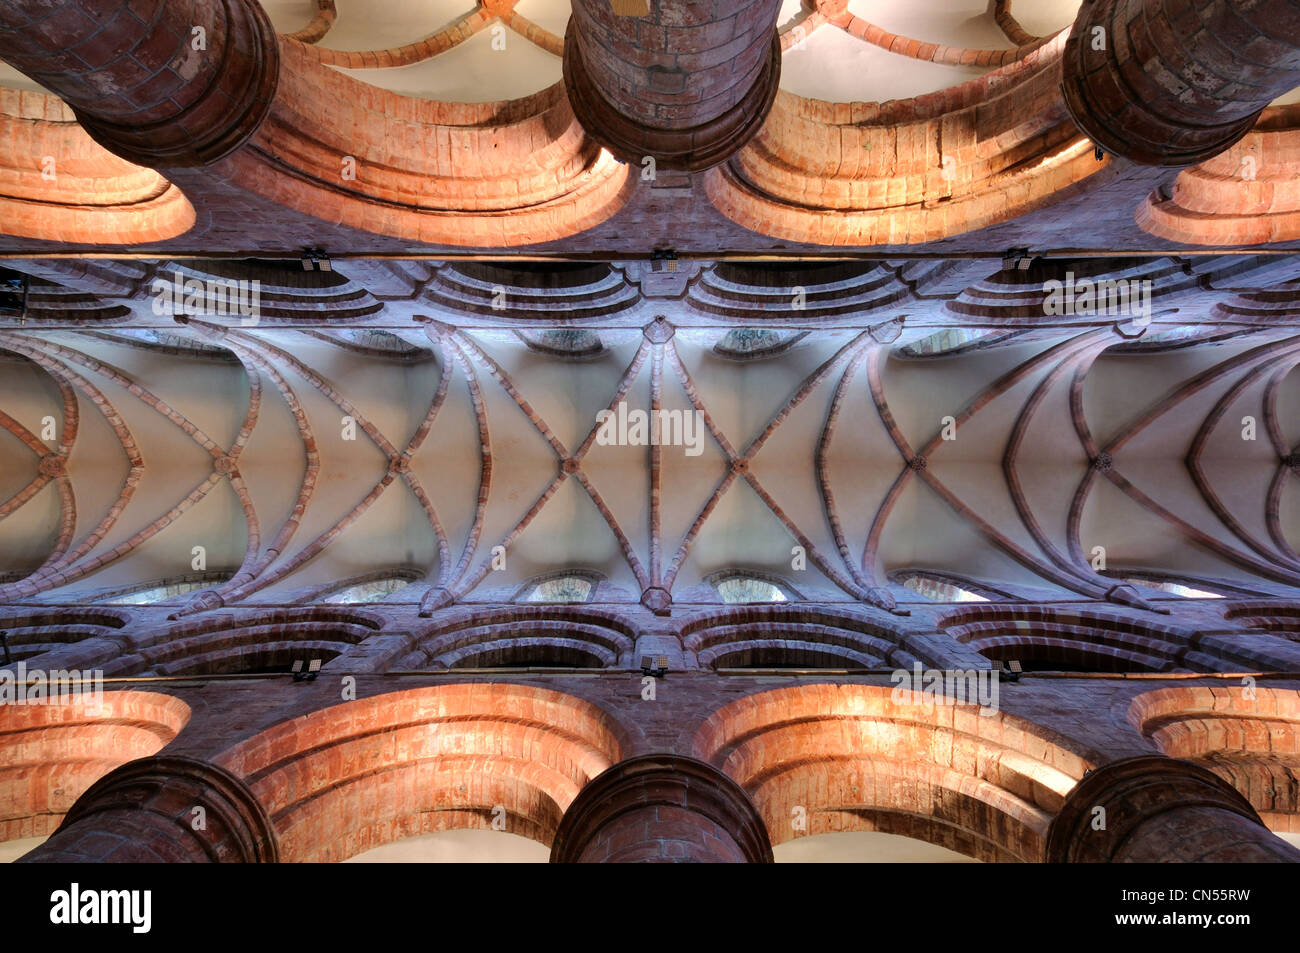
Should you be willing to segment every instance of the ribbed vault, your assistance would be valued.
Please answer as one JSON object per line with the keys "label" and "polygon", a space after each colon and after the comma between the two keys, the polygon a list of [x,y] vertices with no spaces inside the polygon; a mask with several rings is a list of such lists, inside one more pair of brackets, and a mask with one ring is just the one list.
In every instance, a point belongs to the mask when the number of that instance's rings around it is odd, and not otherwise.
{"label": "ribbed vault", "polygon": [[[654,321],[643,330],[601,330],[577,362],[562,347],[587,348],[581,339],[444,326],[355,340],[330,332],[238,326],[191,319],[160,344],[119,333],[0,331],[0,346],[24,376],[3,390],[7,495],[0,505],[0,544],[14,573],[0,588],[6,601],[111,600],[140,586],[189,580],[202,591],[169,600],[177,619],[227,606],[302,602],[393,574],[410,583],[387,597],[432,611],[466,601],[510,602],[528,582],[569,568],[604,580],[602,601],[642,601],[648,606],[717,601],[716,574],[752,571],[815,601],[861,601],[896,610],[890,574],[903,569],[953,574],[993,588],[1022,586],[1147,609],[1158,608],[1141,573],[1182,575],[1240,587],[1297,585],[1294,433],[1296,341],[1277,331],[1189,349],[1131,351],[1112,330],[1063,328],[979,350],[921,359],[878,342],[873,329],[829,329],[749,352],[723,351],[718,334]],[[636,438],[627,421],[666,413],[662,444]],[[1163,650],[1133,664],[1160,671],[1177,657]],[[623,651],[616,636],[588,661],[607,663]],[[485,647],[450,665],[501,661]],[[444,654],[430,642],[424,666]],[[861,664],[887,657],[869,648]],[[140,664],[173,666],[159,655]]]}

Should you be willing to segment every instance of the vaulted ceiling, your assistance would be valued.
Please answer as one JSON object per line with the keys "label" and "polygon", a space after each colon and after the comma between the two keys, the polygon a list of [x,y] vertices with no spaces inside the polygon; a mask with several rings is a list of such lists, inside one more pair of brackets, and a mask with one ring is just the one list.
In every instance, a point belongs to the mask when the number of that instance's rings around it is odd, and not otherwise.
{"label": "vaulted ceiling", "polygon": [[[1294,330],[1300,284],[1295,93],[1275,97],[1234,146],[1189,168],[1146,164],[1092,144],[1061,81],[1081,6],[1075,0],[891,3],[884,0],[754,0],[730,29],[747,42],[763,17],[780,83],[742,146],[704,162],[633,162],[585,111],[576,32],[570,0],[270,0],[231,7],[235,53],[217,43],[201,63],[236,105],[231,130],[209,109],[145,135],[94,85],[118,81],[70,68],[68,43],[0,21],[0,52],[27,71],[0,70],[0,247],[7,298],[0,305],[0,460],[0,599],[82,600],[144,582],[194,578],[215,585],[195,602],[296,601],[387,572],[416,582],[393,596],[431,609],[460,600],[507,599],[548,571],[589,572],[608,601],[711,601],[718,573],[742,569],[810,598],[895,604],[900,572],[960,573],[1002,592],[1144,603],[1148,596],[1115,584],[1120,571],[1167,573],[1269,593],[1296,582]],[[699,448],[607,446],[597,438],[597,412],[619,407],[701,419]],[[255,282],[259,294],[252,321],[159,303],[169,281]],[[1140,314],[1060,314],[1047,289],[1076,276],[1146,289]],[[170,74],[143,50],[128,63],[87,47],[131,75],[121,96],[144,96]],[[629,63],[677,27],[654,11],[610,28],[637,32]],[[641,103],[677,109],[666,86]]]}
{"label": "vaulted ceiling", "polygon": [[[1194,280],[1175,262],[1092,266],[1092,274],[1150,276],[1155,324],[1084,315],[1044,321],[1043,275],[1077,263],[1013,268],[929,297],[884,264],[799,273],[809,320],[740,321],[761,313],[763,291],[791,306],[791,274],[714,266],[697,271],[682,300],[646,298],[629,279],[635,267],[513,272],[516,283],[546,277],[550,287],[500,286],[509,269],[427,272],[409,297],[381,300],[364,287],[375,272],[262,272],[262,319],[157,314],[149,276],[236,274],[232,266],[102,264],[80,281],[106,293],[67,301],[38,281],[38,328],[11,317],[1,331],[0,560],[9,571],[0,600],[72,601],[194,576],[194,548],[202,546],[211,589],[192,604],[302,601],[375,576],[402,575],[417,582],[390,597],[432,609],[457,601],[509,601],[530,580],[558,571],[585,571],[601,581],[600,601],[636,601],[659,589],[674,602],[717,601],[716,578],[736,570],[779,581],[806,599],[893,604],[903,570],[948,574],[1023,597],[1108,599],[1144,604],[1152,594],[1114,588],[1123,571],[1142,571],[1266,593],[1300,582],[1300,499],[1296,499],[1300,339],[1264,310],[1278,293],[1249,291],[1297,269],[1294,259],[1224,259]],[[626,418],[659,410],[699,424],[655,447],[624,431],[622,446],[602,438],[599,412],[622,408]],[[609,313],[558,321],[544,311],[556,316],[604,301]],[[743,285],[764,274],[784,285]]]}

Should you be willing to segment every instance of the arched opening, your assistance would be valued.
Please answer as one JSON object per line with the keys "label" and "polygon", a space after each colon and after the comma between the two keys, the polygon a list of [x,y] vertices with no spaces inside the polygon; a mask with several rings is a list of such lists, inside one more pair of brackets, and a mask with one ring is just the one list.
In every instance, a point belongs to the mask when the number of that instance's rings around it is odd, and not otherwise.
{"label": "arched opening", "polygon": [[990,601],[990,596],[960,584],[952,578],[928,573],[902,572],[890,574],[891,580],[930,601],[950,603],[981,603]]}
{"label": "arched opening", "polygon": [[212,588],[228,580],[231,574],[227,573],[204,574],[199,578],[187,577],[148,583],[119,590],[93,600],[95,604],[129,606],[150,605],[160,603],[182,596]]}
{"label": "arched opening", "polygon": [[121,246],[173,239],[192,229],[196,220],[196,211],[180,189],[152,169],[142,168],[107,151],[82,128],[73,109],[53,94],[0,87],[0,139],[9,145],[0,159],[0,234],[49,242]]}
{"label": "arched opening", "polygon": [[11,317],[19,317],[23,315],[26,307],[27,287],[27,276],[15,271],[0,267],[0,316]]}
{"label": "arched opening", "polygon": [[594,331],[582,328],[561,328],[532,332],[518,332],[520,338],[530,350],[565,360],[589,360],[600,356],[605,350],[601,337]]}
{"label": "arched opening", "polygon": [[[714,353],[735,359],[770,356],[788,349],[803,336],[802,332],[762,327],[762,321],[790,321],[792,308],[797,309],[799,322],[859,314],[887,306],[905,297],[906,287],[883,262],[756,262],[721,262],[702,271],[686,290],[687,299],[694,310],[726,317],[733,323],[739,320],[756,321],[755,326],[735,329],[737,334],[726,333]],[[764,349],[776,344],[777,350]]]}
{"label": "arched opening", "polygon": [[737,573],[713,577],[709,580],[716,590],[721,601],[729,605],[764,604],[775,604],[791,602],[798,598],[797,594],[789,587],[773,578],[744,573]]}
{"label": "arched opening", "polygon": [[129,617],[124,613],[108,610],[96,610],[59,609],[23,612],[0,617],[0,631],[4,636],[4,645],[13,661],[29,661],[43,654],[67,645],[112,636],[126,625]]}
{"label": "arched opening", "polygon": [[[621,271],[602,263],[566,262],[463,262],[439,269],[424,292],[432,303],[459,312],[471,312],[495,319],[517,319],[553,322],[561,312],[567,321],[608,318],[636,305],[640,296]],[[562,333],[548,337],[544,331],[525,337],[532,348],[556,355],[572,355],[575,341],[581,345],[577,360],[603,354],[603,348],[589,353],[600,337],[592,329],[558,329],[570,333],[568,342]]]}
{"label": "arched opening", "polygon": [[763,816],[774,846],[808,836],[849,831],[872,831],[914,838],[982,861],[1039,861],[1050,822],[1090,763],[1058,737],[1006,712],[926,703],[920,693],[895,691],[886,686],[817,684],[765,692],[729,705],[711,715],[695,736],[695,755],[718,766],[746,790]]}
{"label": "arched opening", "polygon": [[70,807],[95,781],[126,762],[155,754],[177,736],[190,717],[190,707],[178,698],[152,692],[116,691],[97,697],[83,694],[75,702],[59,704],[0,705],[0,862],[13,861],[42,843],[57,827]]}
{"label": "arched opening", "polygon": [[1128,583],[1153,589],[1183,598],[1204,599],[1219,599],[1224,598],[1222,594],[1190,586],[1183,583],[1168,581],[1159,581],[1130,577],[1126,577],[1124,581]]}
{"label": "arched opening", "polygon": [[636,634],[629,626],[596,610],[537,605],[481,612],[457,620],[436,624],[420,635],[415,649],[402,658],[393,660],[391,670],[417,670],[475,668],[611,668],[632,650]]}
{"label": "arched opening", "polygon": [[1186,670],[1195,661],[1187,658],[1190,648],[1185,637],[1174,629],[1140,621],[1094,613],[1062,609],[991,605],[961,610],[945,617],[940,624],[951,636],[987,658],[1000,662],[1018,661],[1025,671],[1053,671],[1117,673]]}
{"label": "arched opening", "polygon": [[1166,687],[1140,694],[1130,702],[1127,721],[1167,755],[1197,762],[1217,774],[1246,797],[1269,829],[1295,844],[1300,843],[1300,726],[1300,691],[1257,685],[1225,684],[1221,686]]}
{"label": "arched opening", "polygon": [[[295,212],[315,217],[328,209],[331,222],[424,244],[450,244],[463,247],[512,247],[562,239],[606,220],[624,205],[635,183],[628,169],[584,135],[572,113],[562,83],[505,103],[438,102],[399,95],[361,82],[320,62],[308,45],[283,43],[280,48],[282,63],[274,105],[248,147],[233,154],[227,176],[236,185]],[[339,174],[339,156],[351,156],[365,173],[344,181]],[[321,104],[329,102],[334,122],[319,122]],[[490,135],[492,148],[478,147]]]}
{"label": "arched opening", "polygon": [[454,669],[552,669],[589,668],[596,669],[609,667],[616,660],[608,653],[603,653],[589,645],[576,640],[558,639],[511,639],[482,643],[445,655],[443,660],[447,667]]}
{"label": "arched opening", "polygon": [[1223,587],[1194,578],[1140,570],[1111,569],[1101,573],[1118,581],[1138,588],[1139,593],[1146,589],[1154,598],[1171,597],[1194,599],[1225,599],[1225,594],[1236,590],[1227,586]]}
{"label": "arched opening", "polygon": [[680,630],[685,648],[696,653],[701,667],[719,669],[819,669],[836,670],[876,668],[902,660],[892,658],[898,648],[896,634],[869,621],[847,613],[796,605],[741,605],[701,615],[689,620]]}
{"label": "arched opening", "polygon": [[554,604],[577,604],[590,602],[594,595],[599,579],[595,574],[566,572],[546,576],[527,583],[520,591],[515,601],[527,603]]}
{"label": "arched opening", "polygon": [[1024,333],[1019,331],[982,328],[953,327],[940,330],[896,349],[897,356],[908,358],[925,358],[955,355],[1005,342]]}
{"label": "arched opening", "polygon": [[110,663],[114,674],[203,675],[261,674],[288,673],[297,661],[307,667],[314,659],[323,665],[382,628],[382,621],[363,614],[340,609],[306,608],[253,613],[237,618],[221,617],[173,626],[154,643]]}
{"label": "arched opening", "polygon": [[245,779],[266,808],[278,835],[281,858],[286,861],[337,862],[410,837],[464,829],[513,834],[549,845],[565,809],[585,784],[620,759],[623,746],[616,725],[597,707],[568,695],[523,686],[477,683],[430,687],[360,699],[297,718],[240,743],[217,758],[217,763]]}
{"label": "arched opening", "polygon": [[748,361],[774,357],[783,353],[806,336],[807,332],[749,327],[747,328],[735,328],[725,333],[714,346],[714,353],[727,359]]}
{"label": "arched opening", "polygon": [[415,580],[404,576],[389,576],[350,585],[324,596],[320,601],[326,604],[362,604],[379,602],[410,585]]}
{"label": "arched opening", "polygon": [[1300,604],[1292,602],[1254,601],[1233,604],[1224,614],[1225,620],[1244,626],[1269,632],[1292,641],[1300,641]]}

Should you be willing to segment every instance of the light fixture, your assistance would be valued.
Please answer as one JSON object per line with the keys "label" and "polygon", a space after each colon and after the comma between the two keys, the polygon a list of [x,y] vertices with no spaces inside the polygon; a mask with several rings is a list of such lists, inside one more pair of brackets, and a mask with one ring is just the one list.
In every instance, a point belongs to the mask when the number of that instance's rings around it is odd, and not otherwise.
{"label": "light fixture", "polygon": [[665,656],[642,656],[640,661],[642,674],[660,679],[667,675],[668,668],[668,658]]}
{"label": "light fixture", "polygon": [[305,249],[302,256],[303,271],[310,271],[317,270],[325,272],[332,272],[332,262],[328,254],[323,249],[317,248]]}
{"label": "light fixture", "polygon": [[674,250],[658,249],[652,253],[651,260],[651,269],[653,273],[668,272],[676,272],[678,269],[678,259]]}
{"label": "light fixture", "polygon": [[315,681],[323,664],[320,658],[310,659],[306,666],[306,670],[304,670],[304,661],[301,659],[295,660],[291,669],[294,682],[309,681],[307,682]]}
{"label": "light fixture", "polygon": [[1034,259],[1028,248],[1010,248],[1003,254],[1003,271],[1015,269],[1021,271],[1027,271],[1031,266]]}

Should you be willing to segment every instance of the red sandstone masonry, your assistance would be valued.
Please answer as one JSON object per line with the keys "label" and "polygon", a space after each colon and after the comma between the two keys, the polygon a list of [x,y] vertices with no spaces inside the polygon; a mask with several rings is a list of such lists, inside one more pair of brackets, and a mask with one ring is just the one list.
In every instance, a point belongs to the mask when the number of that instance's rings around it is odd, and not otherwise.
{"label": "red sandstone masonry", "polygon": [[[794,806],[806,808],[810,833],[852,829],[881,830],[921,837],[987,860],[1040,859],[1044,833],[1083,770],[1152,748],[1138,733],[1158,729],[1154,741],[1173,746],[1177,724],[1270,720],[1282,726],[1295,721],[1295,684],[1262,687],[1257,701],[1248,700],[1235,682],[1170,683],[1028,678],[1004,692],[1003,711],[991,719],[961,708],[896,705],[887,679],[856,685],[798,678],[790,687],[772,691],[769,680],[705,677],[707,684],[679,675],[665,683],[655,706],[639,701],[637,679],[542,679],[574,693],[471,679],[457,685],[434,681],[412,691],[380,676],[359,678],[360,701],[339,704],[334,685],[259,684],[158,687],[192,701],[201,712],[168,750],[211,758],[246,780],[270,816],[284,859],[339,859],[394,839],[434,830],[489,825],[492,805],[507,806],[508,829],[548,843],[569,797],[604,766],[638,751],[665,749],[661,718],[684,732],[666,746],[708,757],[749,788],[775,842],[803,835],[789,824]],[[1242,772],[1251,759],[1270,758],[1280,768],[1294,760],[1294,732],[1243,730],[1224,735],[1204,730],[1195,746],[1169,750],[1222,760],[1223,776],[1261,797],[1266,775]],[[609,832],[610,852],[681,859],[680,850],[725,854],[740,828],[730,822],[720,831],[670,811],[661,833],[638,842],[627,824]],[[91,837],[130,838],[106,802],[96,834],[52,844],[45,854],[68,849],[86,858],[117,849],[96,846]],[[1235,823],[1233,840],[1204,846],[1204,856],[1273,843],[1256,823]],[[1165,860],[1186,839],[1154,827],[1143,834],[1144,849]],[[1288,823],[1288,801],[1271,801],[1270,823]],[[149,849],[178,860],[177,845],[165,839]],[[60,709],[10,709],[6,712],[48,715]],[[1127,710],[1133,727],[1107,720]],[[1268,747],[1271,738],[1289,738],[1288,748]],[[1167,802],[1151,816],[1157,820],[1170,812]],[[376,755],[389,767],[375,773]]]}
{"label": "red sandstone masonry", "polygon": [[[1163,165],[1189,165],[1211,158],[1234,144],[1248,132],[1267,103],[1300,84],[1300,71],[1295,64],[1300,12],[1290,0],[1264,0],[1246,5],[1207,0],[1101,0],[1081,7],[1064,60],[1063,90],[1072,116],[1088,136],[1107,151],[1140,162]],[[1107,39],[1104,50],[1095,50],[1093,39],[1099,29]]]}
{"label": "red sandstone masonry", "polygon": [[647,17],[619,16],[605,0],[578,0],[566,37],[564,53],[566,81],[575,113],[589,133],[626,161],[639,163],[642,156],[653,156],[666,168],[697,170],[722,162],[756,132],[771,103],[779,72],[780,41],[776,32],[777,0],[746,0],[738,6],[710,0],[683,7],[655,0]]}
{"label": "red sandstone masonry", "polygon": [[[92,136],[119,155],[144,164],[204,165],[222,158],[240,146],[265,118],[278,80],[279,64],[274,30],[259,4],[245,0],[79,0],[54,8],[38,0],[16,0],[0,10],[0,56],[69,102]],[[206,49],[195,49],[193,29],[203,29]]]}

